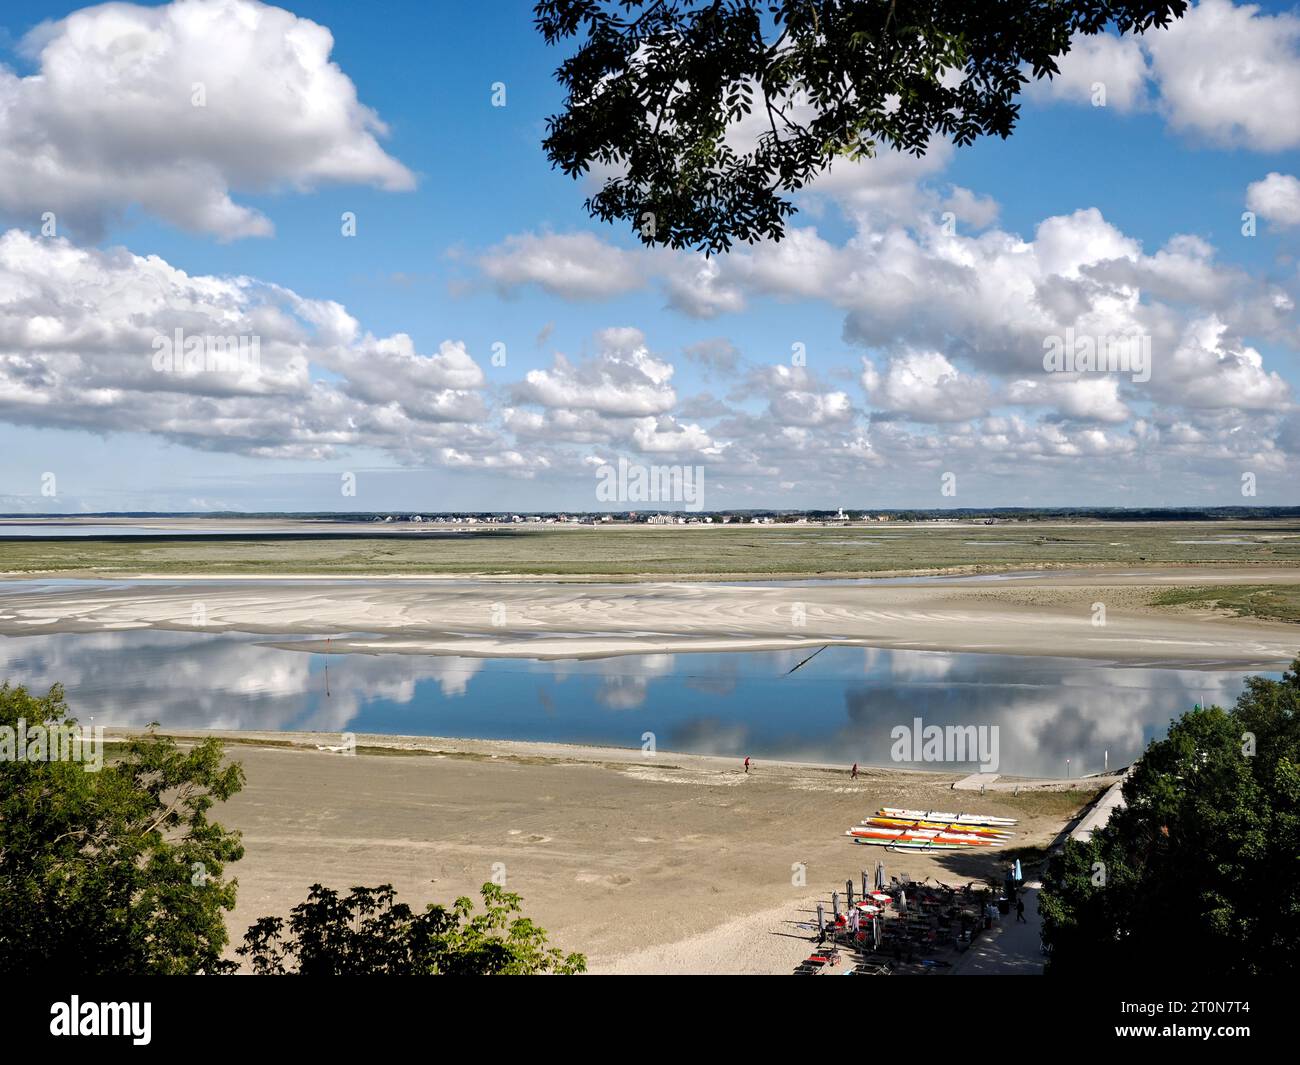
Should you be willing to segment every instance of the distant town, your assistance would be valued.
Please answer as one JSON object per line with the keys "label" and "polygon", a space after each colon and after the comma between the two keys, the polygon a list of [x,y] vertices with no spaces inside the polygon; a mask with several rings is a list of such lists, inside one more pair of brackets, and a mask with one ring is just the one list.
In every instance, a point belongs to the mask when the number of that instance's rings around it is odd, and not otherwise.
{"label": "distant town", "polygon": [[275,519],[395,525],[425,524],[442,525],[546,525],[591,526],[644,525],[667,526],[751,525],[853,526],[886,523],[946,523],[981,524],[1078,521],[1155,522],[1274,520],[1300,518],[1300,507],[1227,506],[1221,507],[1121,508],[1103,507],[1035,508],[995,507],[991,508],[895,509],[884,508],[790,509],[721,509],[709,511],[653,510],[587,511],[476,511],[444,512],[433,510],[399,511],[256,511],[150,512],[0,513],[0,521],[124,519],[131,518],[236,519]]}

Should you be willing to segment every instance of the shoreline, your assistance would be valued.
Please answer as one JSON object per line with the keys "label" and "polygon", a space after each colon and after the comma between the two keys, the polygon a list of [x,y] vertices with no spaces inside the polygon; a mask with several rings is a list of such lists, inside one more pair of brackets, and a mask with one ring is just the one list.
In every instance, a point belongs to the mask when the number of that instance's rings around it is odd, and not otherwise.
{"label": "shoreline", "polygon": [[[680,764],[668,768],[720,772],[731,772],[743,763],[743,757],[658,749],[651,756],[640,748],[543,740],[514,740],[474,737],[302,730],[212,729],[158,727],[155,734],[182,742],[199,742],[214,738],[237,747],[260,747],[344,756],[345,736],[354,736],[356,756],[413,756],[525,761],[531,764],[585,764],[605,766],[651,766],[669,758]],[[1049,791],[1073,784],[1099,788],[1108,786],[1124,774],[1123,767],[1108,772],[1072,777],[1027,777],[998,773],[999,781],[1029,791]],[[969,773],[948,769],[919,769],[908,766],[860,763],[859,771],[929,778],[931,783],[946,782],[951,791]],[[753,767],[797,773],[821,773],[844,776],[849,770],[842,764],[777,758],[753,758]],[[105,725],[105,743],[119,743],[151,732],[147,727]]]}
{"label": "shoreline", "polygon": [[[582,574],[555,572],[507,573],[484,571],[444,572],[324,572],[319,570],[302,573],[235,571],[223,573],[201,572],[97,571],[93,569],[0,570],[0,590],[5,582],[41,581],[166,582],[363,582],[372,581],[504,584],[604,584],[630,586],[653,584],[693,584],[708,585],[789,583],[813,586],[824,581],[862,582],[919,580],[927,583],[948,578],[975,581],[983,577],[1002,583],[1008,574],[1027,574],[1024,579],[1068,577],[1080,574],[1127,576],[1138,572],[1158,580],[1166,571],[1174,573],[1200,569],[1253,571],[1237,575],[1263,583],[1300,583],[1300,563],[1274,560],[1247,560],[1107,562],[1024,562],[967,564],[895,569],[762,572],[747,570],[702,573]],[[1199,580],[1230,579],[1206,573]]]}

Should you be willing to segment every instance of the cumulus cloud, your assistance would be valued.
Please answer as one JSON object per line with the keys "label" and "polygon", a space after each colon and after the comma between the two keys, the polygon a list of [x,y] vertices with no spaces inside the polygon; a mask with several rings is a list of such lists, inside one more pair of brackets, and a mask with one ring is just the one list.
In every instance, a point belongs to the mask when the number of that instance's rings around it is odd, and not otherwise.
{"label": "cumulus cloud", "polygon": [[437,354],[428,357],[418,354],[410,337],[403,334],[384,338],[367,337],[358,344],[322,352],[316,359],[319,363],[344,375],[343,392],[370,405],[402,405],[414,417],[436,421],[477,421],[485,416],[486,408],[478,391],[485,383],[483,371],[468,353],[462,342],[442,341]]}
{"label": "cumulus cloud", "polygon": [[745,306],[744,297],[738,286],[720,283],[721,271],[718,258],[698,255],[676,256],[664,282],[670,306],[692,317],[706,319],[722,314],[742,311]]}
{"label": "cumulus cloud", "polygon": [[1184,406],[1207,408],[1232,408],[1238,410],[1267,410],[1285,408],[1290,403],[1290,387],[1278,373],[1264,369],[1262,354],[1232,334],[1227,324],[1214,314],[1189,323],[1171,357],[1152,378],[1158,392]]}
{"label": "cumulus cloud", "polygon": [[882,147],[876,155],[858,160],[841,157],[833,160],[829,167],[808,189],[816,197],[830,197],[853,217],[873,216],[880,220],[913,217],[926,206],[925,184],[939,175],[951,162],[955,150],[949,141],[937,137],[930,140],[923,155],[918,156]]}
{"label": "cumulus cloud", "polygon": [[14,229],[0,237],[0,419],[21,425],[148,433],[198,449],[267,457],[322,458],[347,448],[372,447],[414,462],[436,457],[446,446],[468,455],[500,448],[496,435],[483,426],[482,372],[460,343],[446,340],[435,355],[421,355],[405,334],[377,338],[365,332],[340,304],[306,299],[287,289],[250,278],[189,275],[157,257],[80,248],[63,239],[44,240]]}
{"label": "cumulus cloud", "polygon": [[668,415],[657,418],[650,417],[638,419],[632,431],[632,439],[639,450],[646,453],[718,452],[718,446],[706,431],[697,424],[683,424]]}
{"label": "cumulus cloud", "polygon": [[637,254],[614,247],[593,234],[584,232],[563,234],[544,233],[512,235],[480,257],[479,265],[484,274],[505,294],[524,286],[535,285],[550,293],[567,299],[586,300],[606,298],[639,289],[645,284]]}
{"label": "cumulus cloud", "polygon": [[983,229],[993,224],[997,220],[1001,207],[993,197],[979,195],[964,187],[954,186],[947,197],[940,205],[944,211],[952,213],[958,220],[969,224],[977,229]]}
{"label": "cumulus cloud", "polygon": [[625,328],[606,330],[598,339],[602,349],[595,357],[574,362],[557,352],[552,368],[529,371],[514,390],[516,401],[549,407],[593,411],[601,414],[624,417],[657,415],[669,412],[676,402],[676,394],[670,383],[674,372],[672,365],[650,355],[640,331]]}
{"label": "cumulus cloud", "polygon": [[1025,89],[1026,98],[1039,102],[1095,103],[1099,86],[1104,90],[1104,107],[1122,113],[1155,107],[1171,129],[1215,145],[1271,152],[1300,146],[1300,112],[1293,104],[1300,96],[1300,16],[1291,10],[1272,14],[1253,4],[1234,5],[1230,0],[1201,0],[1163,29],[1151,30],[1139,37],[1104,34],[1076,37],[1069,53],[1059,61],[1060,75],[1033,81]]}
{"label": "cumulus cloud", "polygon": [[768,415],[780,425],[796,427],[819,427],[849,421],[853,415],[852,403],[846,392],[825,388],[805,367],[778,364],[758,370],[753,379],[755,387],[768,398]]}
{"label": "cumulus cloud", "polygon": [[903,415],[921,422],[965,421],[986,413],[991,389],[986,381],[960,372],[942,353],[930,351],[909,351],[889,359],[885,371],[880,373],[872,363],[864,359],[861,383],[873,405],[883,411]]}
{"label": "cumulus cloud", "polygon": [[705,372],[734,373],[740,365],[740,351],[726,338],[718,337],[690,344],[682,350],[688,360],[701,366]]}
{"label": "cumulus cloud", "polygon": [[1068,53],[1058,61],[1059,73],[1051,78],[1033,80],[1025,90],[1031,99],[1087,104],[1112,107],[1121,112],[1139,109],[1147,103],[1147,60],[1139,39],[1132,36],[1121,37],[1108,34],[1075,37]]}
{"label": "cumulus cloud", "polygon": [[1049,378],[1023,379],[1012,382],[1008,390],[1007,398],[1011,403],[1033,407],[1045,407],[1067,418],[1114,423],[1125,422],[1132,414],[1119,395],[1119,378],[1111,376],[1089,377],[1074,376],[1064,377],[1054,375]]}
{"label": "cumulus cloud", "polygon": [[1300,146],[1300,68],[1300,17],[1293,12],[1267,14],[1254,4],[1236,6],[1228,0],[1202,0],[1164,30],[1147,34],[1144,44],[1151,57],[1152,73],[1158,83],[1162,107],[1172,128],[1195,133],[1215,143],[1271,151]]}
{"label": "cumulus cloud", "polygon": [[[1294,279],[1262,277],[1220,261],[1204,236],[1177,233],[1152,250],[1091,207],[1042,219],[1027,237],[990,224],[978,231],[948,228],[926,213],[903,223],[864,213],[847,239],[830,240],[813,226],[792,228],[781,243],[760,242],[711,259],[703,274],[696,256],[643,258],[643,274],[667,284],[684,276],[702,277],[703,298],[677,304],[689,316],[708,316],[721,304],[744,307],[777,301],[837,308],[843,315],[843,339],[872,351],[859,379],[869,403],[859,410],[834,375],[845,367],[824,367],[820,380],[809,368],[716,340],[688,345],[684,356],[696,373],[724,383],[725,405],[709,393],[678,401],[672,376],[635,329],[604,334],[596,356],[534,371],[516,388],[508,428],[532,441],[569,441],[654,452],[725,447],[714,487],[727,478],[737,491],[775,485],[794,494],[873,471],[946,469],[963,454],[985,477],[1023,475],[1024,464],[1053,464],[1088,458],[1145,456],[1152,469],[1203,469],[1219,462],[1275,470],[1286,450],[1275,440],[1293,403],[1287,380],[1266,363],[1266,351],[1298,347]],[[1069,335],[1090,339],[1104,352],[1114,341],[1148,354],[1149,379],[1138,365],[1119,372],[1048,373],[1043,362],[1048,342]]]}
{"label": "cumulus cloud", "polygon": [[1246,204],[1248,208],[1267,220],[1281,227],[1300,226],[1300,181],[1296,177],[1271,171],[1265,178],[1248,186]]}
{"label": "cumulus cloud", "polygon": [[87,8],[34,30],[23,43],[40,68],[24,78],[0,66],[0,213],[34,218],[50,211],[70,231],[93,237],[133,206],[183,228],[227,239],[268,235],[274,227],[260,211],[232,200],[232,192],[260,193],[314,188],[327,183],[365,184],[396,191],[414,187],[414,175],[379,146],[386,129],[377,114],[359,102],[354,84],[329,57],[334,43],[327,28],[256,0],[179,0],[156,8],[118,2]]}

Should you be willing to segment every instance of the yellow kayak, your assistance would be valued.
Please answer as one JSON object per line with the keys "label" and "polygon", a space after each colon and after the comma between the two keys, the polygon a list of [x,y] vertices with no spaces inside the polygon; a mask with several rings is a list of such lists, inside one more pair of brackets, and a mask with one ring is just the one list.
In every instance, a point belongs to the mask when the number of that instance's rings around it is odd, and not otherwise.
{"label": "yellow kayak", "polygon": [[958,831],[993,838],[1008,838],[1013,834],[1003,829],[952,822],[904,819],[876,816],[864,820],[861,824],[898,828],[910,828],[937,829],[943,831]]}

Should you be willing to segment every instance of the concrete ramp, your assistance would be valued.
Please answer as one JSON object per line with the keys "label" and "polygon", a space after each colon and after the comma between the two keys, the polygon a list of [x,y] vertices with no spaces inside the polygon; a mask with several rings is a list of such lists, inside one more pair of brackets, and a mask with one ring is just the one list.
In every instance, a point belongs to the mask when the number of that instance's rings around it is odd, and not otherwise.
{"label": "concrete ramp", "polygon": [[1091,840],[1094,832],[1107,824],[1113,812],[1125,805],[1122,790],[1124,781],[1132,770],[1131,766],[1124,776],[1107,790],[1070,833],[1070,838],[1083,842]]}
{"label": "concrete ramp", "polygon": [[974,791],[981,791],[999,779],[999,774],[993,773],[975,773],[956,782],[952,785],[953,790]]}

